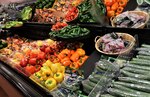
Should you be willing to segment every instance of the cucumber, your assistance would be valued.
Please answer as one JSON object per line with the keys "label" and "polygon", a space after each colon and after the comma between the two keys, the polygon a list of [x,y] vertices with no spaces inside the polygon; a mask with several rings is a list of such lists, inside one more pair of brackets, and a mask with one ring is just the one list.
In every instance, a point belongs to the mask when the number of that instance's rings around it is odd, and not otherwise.
{"label": "cucumber", "polygon": [[103,78],[105,79],[109,78],[107,76],[99,74],[93,74],[92,76],[97,79],[99,80]]}
{"label": "cucumber", "polygon": [[83,87],[83,91],[88,94],[92,91],[93,87],[89,86],[88,84],[82,83]]}
{"label": "cucumber", "polygon": [[103,77],[104,79],[103,75],[99,74],[92,74],[91,76],[90,74],[89,80],[95,83],[98,83],[101,78]]}
{"label": "cucumber", "polygon": [[98,72],[105,72],[105,70],[102,70],[97,64],[95,68]]}
{"label": "cucumber", "polygon": [[150,66],[150,61],[148,60],[141,59],[135,58],[134,58],[128,63],[132,64],[141,65]]}
{"label": "cucumber", "polygon": [[111,94],[104,94],[99,97],[116,97],[111,95],[109,95]]}
{"label": "cucumber", "polygon": [[111,88],[109,88],[108,91],[111,95],[118,97],[139,97],[137,94],[133,93],[126,92],[119,89]]}
{"label": "cucumber", "polygon": [[123,68],[123,70],[128,71],[132,73],[139,74],[148,74],[150,72],[148,71],[147,71],[140,69],[128,67],[124,67],[126,68]]}
{"label": "cucumber", "polygon": [[145,51],[139,51],[138,53],[139,55],[143,55],[150,56],[150,53]]}
{"label": "cucumber", "polygon": [[141,51],[150,51],[150,48],[146,48],[140,47],[142,48],[136,48],[136,50]]}
{"label": "cucumber", "polygon": [[148,75],[136,74],[123,70],[121,70],[121,73],[126,76],[129,77],[131,77],[139,79],[150,80],[150,74]]}
{"label": "cucumber", "polygon": [[107,71],[105,70],[109,71],[113,71],[117,69],[114,69],[114,67],[109,61],[105,60],[101,60],[101,61],[97,63],[97,66],[101,69]]}
{"label": "cucumber", "polygon": [[98,65],[100,64],[96,65],[102,70],[106,71],[107,69],[107,67],[103,65]]}
{"label": "cucumber", "polygon": [[149,95],[148,93],[135,90],[124,86],[116,84],[115,85],[114,83],[113,88],[122,90],[123,91],[130,92],[128,93],[133,93],[139,96],[140,97],[150,97],[150,93]]}
{"label": "cucumber", "polygon": [[150,81],[144,80],[141,79],[141,80],[135,78],[127,77],[118,77],[118,80],[123,82],[132,83],[138,84],[141,85],[146,85],[150,87]]}
{"label": "cucumber", "polygon": [[137,54],[137,58],[142,59],[150,60],[150,56],[138,55]]}
{"label": "cucumber", "polygon": [[138,5],[142,5],[144,2],[144,0],[136,0]]}
{"label": "cucumber", "polygon": [[[146,59],[133,58],[132,60],[135,61],[139,61],[150,62],[150,60]],[[150,56],[149,55],[149,57],[150,57]]]}
{"label": "cucumber", "polygon": [[119,82],[113,82],[113,84],[121,85],[129,88],[141,91],[148,93],[150,93],[150,87],[146,85],[141,85],[129,83],[121,82],[117,81]]}
{"label": "cucumber", "polygon": [[150,48],[150,45],[146,44],[142,44],[141,46],[145,48]]}
{"label": "cucumber", "polygon": [[94,78],[95,77],[91,78],[93,77],[89,77],[89,80],[92,82],[97,84],[99,80]]}
{"label": "cucumber", "polygon": [[96,84],[96,83],[93,82],[88,80],[87,83],[89,85],[94,88]]}
{"label": "cucumber", "polygon": [[150,71],[150,68],[147,66],[133,65],[135,64],[128,64],[127,67],[135,68],[144,70],[149,71]]}

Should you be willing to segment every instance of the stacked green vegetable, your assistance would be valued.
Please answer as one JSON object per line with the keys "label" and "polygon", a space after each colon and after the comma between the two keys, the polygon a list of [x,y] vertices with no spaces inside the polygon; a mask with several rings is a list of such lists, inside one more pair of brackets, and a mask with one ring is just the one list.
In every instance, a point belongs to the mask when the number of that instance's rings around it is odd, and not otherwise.
{"label": "stacked green vegetable", "polygon": [[[83,3],[78,6],[79,12],[78,20],[81,22],[94,22],[98,20],[96,18],[98,17],[93,17],[92,13],[93,15],[93,13],[91,9],[92,7],[91,0],[85,0]],[[100,18],[102,13],[103,14],[105,15],[106,11],[106,9],[102,1],[103,0],[95,0],[96,2],[95,1],[96,5],[94,5],[94,8],[97,4],[98,9],[98,13],[100,13],[98,18]]]}
{"label": "stacked green vegetable", "polygon": [[116,75],[119,70],[119,68],[115,66],[115,65],[111,63],[106,60],[100,60],[100,61],[96,63],[95,69],[93,73],[87,78],[89,79],[86,79],[86,80],[82,82],[83,87],[83,91],[88,94],[90,94],[87,96],[92,97],[96,97],[97,93],[97,91],[96,93],[97,89],[102,92],[103,89],[107,87],[108,84],[108,87],[111,79],[112,81],[112,78],[116,77]]}
{"label": "stacked green vegetable", "polygon": [[35,4],[37,9],[50,8],[52,7],[55,1],[56,0],[37,0],[37,2]]}
{"label": "stacked green vegetable", "polygon": [[6,44],[8,43],[1,40],[0,41],[0,49],[7,47],[8,44]]}
{"label": "stacked green vegetable", "polygon": [[84,28],[82,28],[76,25],[74,26],[69,25],[64,28],[58,31],[53,31],[48,34],[52,37],[62,38],[67,39],[72,38],[76,38],[88,35],[90,32],[88,29]]}
{"label": "stacked green vegetable", "polygon": [[85,1],[81,4],[78,6],[79,12],[78,20],[81,22],[95,22],[91,14],[90,13],[91,5],[90,0],[87,0]]}
{"label": "stacked green vegetable", "polygon": [[[121,70],[121,77],[118,78],[118,80],[113,82],[111,88],[108,89],[108,93],[111,95],[119,97],[150,97],[150,59],[150,45],[143,44],[141,48],[137,48],[138,52],[139,50],[137,57],[132,59],[127,66],[122,69]],[[104,94],[102,97],[106,97]]]}

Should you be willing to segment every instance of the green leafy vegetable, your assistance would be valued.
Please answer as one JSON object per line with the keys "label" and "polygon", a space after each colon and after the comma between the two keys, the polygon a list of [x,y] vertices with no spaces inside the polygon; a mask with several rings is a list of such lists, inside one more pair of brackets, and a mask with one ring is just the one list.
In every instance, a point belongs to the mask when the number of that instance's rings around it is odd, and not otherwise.
{"label": "green leafy vegetable", "polygon": [[10,22],[6,22],[4,26],[1,28],[9,28],[14,27],[18,27],[23,25],[23,22],[19,21],[8,21]]}
{"label": "green leafy vegetable", "polygon": [[78,6],[79,12],[78,20],[81,22],[94,22],[94,20],[91,14],[90,13],[91,5],[90,0],[88,0],[84,2]]}
{"label": "green leafy vegetable", "polygon": [[31,18],[32,14],[32,8],[29,6],[25,7],[21,12],[21,16],[22,20],[29,20]]}

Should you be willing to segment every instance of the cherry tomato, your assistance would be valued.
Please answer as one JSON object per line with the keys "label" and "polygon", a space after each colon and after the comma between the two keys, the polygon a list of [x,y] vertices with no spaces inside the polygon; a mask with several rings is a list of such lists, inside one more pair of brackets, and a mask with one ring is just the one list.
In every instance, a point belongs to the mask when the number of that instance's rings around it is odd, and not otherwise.
{"label": "cherry tomato", "polygon": [[30,58],[29,60],[29,64],[32,65],[36,65],[37,63],[37,59],[35,58]]}
{"label": "cherry tomato", "polygon": [[22,60],[21,58],[20,65],[23,67],[27,66],[28,62],[28,59],[27,58],[23,58]]}

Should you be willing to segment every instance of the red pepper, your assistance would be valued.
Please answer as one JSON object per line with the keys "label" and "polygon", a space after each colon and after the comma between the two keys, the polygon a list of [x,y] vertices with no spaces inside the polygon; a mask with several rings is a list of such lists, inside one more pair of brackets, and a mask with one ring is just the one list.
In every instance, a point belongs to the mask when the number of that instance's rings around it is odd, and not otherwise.
{"label": "red pepper", "polygon": [[25,71],[30,74],[36,73],[35,72],[36,68],[34,67],[36,66],[29,65],[25,67]]}
{"label": "red pepper", "polygon": [[30,58],[29,60],[29,64],[32,65],[36,65],[37,63],[37,59],[35,58]]}

